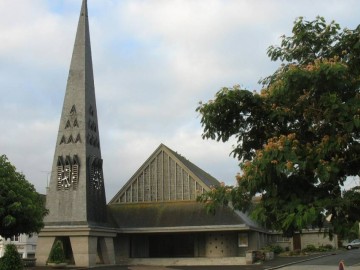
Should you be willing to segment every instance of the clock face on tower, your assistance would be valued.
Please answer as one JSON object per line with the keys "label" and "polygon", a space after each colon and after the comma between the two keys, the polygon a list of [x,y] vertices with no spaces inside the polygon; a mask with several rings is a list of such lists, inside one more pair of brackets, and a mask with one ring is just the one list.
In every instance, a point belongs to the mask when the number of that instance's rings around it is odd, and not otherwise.
{"label": "clock face on tower", "polygon": [[60,185],[65,188],[69,188],[71,186],[70,171],[71,173],[70,169],[66,168],[66,169],[61,171],[61,173],[58,177],[58,181],[59,185]]}
{"label": "clock face on tower", "polygon": [[101,189],[103,182],[102,177],[102,173],[101,168],[96,168],[98,167],[94,168],[94,172],[91,181],[92,179],[92,184],[94,188],[98,190]]}

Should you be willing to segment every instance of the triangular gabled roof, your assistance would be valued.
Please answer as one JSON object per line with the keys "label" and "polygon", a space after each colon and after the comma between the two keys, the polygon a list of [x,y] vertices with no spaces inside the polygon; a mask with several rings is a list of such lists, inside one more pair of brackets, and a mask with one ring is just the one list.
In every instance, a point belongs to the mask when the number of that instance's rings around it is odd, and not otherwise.
{"label": "triangular gabled roof", "polygon": [[108,222],[120,232],[127,233],[183,232],[208,231],[239,231],[248,230],[265,231],[243,213],[235,210],[229,206],[218,207],[214,215],[207,213],[204,205],[196,201],[197,196],[206,191],[210,190],[212,186],[218,186],[220,182],[181,155],[161,143],[157,148],[108,204]]}
{"label": "triangular gabled roof", "polygon": [[213,186],[219,185],[219,181],[176,152],[172,150],[163,144],[160,145],[113,198],[109,204],[126,203],[151,202],[182,201],[195,201],[197,196],[208,190]]}

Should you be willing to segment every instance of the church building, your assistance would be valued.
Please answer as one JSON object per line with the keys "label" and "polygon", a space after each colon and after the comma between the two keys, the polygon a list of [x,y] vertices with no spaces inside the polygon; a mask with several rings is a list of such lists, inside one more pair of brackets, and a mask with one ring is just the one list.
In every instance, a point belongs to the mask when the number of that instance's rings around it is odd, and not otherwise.
{"label": "church building", "polygon": [[[258,226],[243,213],[224,206],[218,209],[214,215],[206,212],[204,205],[196,201],[197,196],[220,184],[216,179],[192,163],[184,157],[162,144],[161,144],[108,204],[109,221],[112,226],[117,229],[118,235],[116,242],[117,255],[119,259],[128,258],[188,258],[209,257],[213,258],[224,257],[245,257],[245,253],[249,248],[256,249],[265,244],[266,237],[265,230]],[[258,241],[262,239],[263,243]]]}
{"label": "church building", "polygon": [[73,51],[53,159],[52,172],[46,202],[49,215],[45,217],[45,226],[38,236],[36,256],[38,266],[46,265],[49,261],[49,255],[55,243],[60,242],[65,251],[66,261],[74,266],[89,267],[101,264],[106,265],[127,264],[136,259],[177,258],[240,258],[239,262],[245,263],[245,255],[247,250],[256,250],[264,246],[273,238],[272,234],[252,221],[246,214],[225,206],[217,209],[215,216],[207,213],[203,204],[196,202],[196,197],[221,183],[181,155],[163,144],[158,147],[112,199],[106,204],[105,187],[95,92],[88,17],[87,0],[82,0],[82,4]]}

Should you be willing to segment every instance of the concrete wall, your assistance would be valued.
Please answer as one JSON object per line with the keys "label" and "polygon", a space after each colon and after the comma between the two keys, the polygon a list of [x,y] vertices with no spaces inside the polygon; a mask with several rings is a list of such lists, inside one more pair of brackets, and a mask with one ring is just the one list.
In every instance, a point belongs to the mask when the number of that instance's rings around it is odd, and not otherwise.
{"label": "concrete wall", "polygon": [[211,232],[213,233],[208,233],[206,234],[206,238],[205,257],[234,257],[238,255],[238,242],[237,233],[235,232]]}
{"label": "concrete wall", "polygon": [[307,245],[313,245],[316,247],[324,246],[326,245],[330,245],[334,248],[338,248],[337,234],[333,236],[332,240],[330,240],[329,236],[324,236],[324,232],[320,232],[317,230],[310,232],[306,232],[301,235],[301,243],[302,249],[306,248]]}
{"label": "concrete wall", "polygon": [[248,250],[255,250],[259,249],[259,245],[258,240],[259,233],[257,232],[249,232],[248,238],[249,236],[248,246]]}
{"label": "concrete wall", "polygon": [[[189,244],[189,239],[193,239],[193,255],[189,257],[197,258],[202,257],[212,258],[229,257],[245,257],[245,254],[249,247],[239,247],[238,238],[238,232],[200,232],[191,236],[191,234],[182,236],[178,235],[175,237],[168,236],[172,239],[176,239],[178,246],[181,246]],[[151,251],[150,236],[145,234],[135,235],[118,235],[114,241],[116,262],[119,263],[125,261],[130,258],[150,258],[153,252]],[[253,237],[254,246],[257,246],[257,233],[252,233]],[[172,254],[176,257],[183,257],[182,254],[175,253],[177,254]],[[161,240],[163,236],[159,235],[159,242]],[[152,238],[156,239],[156,235],[151,235]],[[186,239],[181,243],[180,244],[181,239]],[[188,253],[185,257],[188,257]],[[177,250],[178,252],[182,250]]]}
{"label": "concrete wall", "polygon": [[[334,248],[338,248],[338,240],[337,235],[334,235],[332,240],[330,240],[329,236],[324,234],[324,232],[319,232],[319,230],[312,230],[308,231],[304,231],[300,236],[301,248],[302,249],[306,248],[307,245],[313,245],[318,248],[319,247],[324,246],[329,244],[330,245]],[[287,249],[291,251],[293,251],[294,247],[294,242],[293,238],[289,238],[283,237],[279,234],[280,235],[273,235],[272,234],[270,243],[278,245],[282,247],[286,250]]]}
{"label": "concrete wall", "polygon": [[117,264],[120,264],[121,262],[130,258],[130,239],[129,235],[122,234],[120,235],[116,235],[118,236],[114,239],[115,259]]}
{"label": "concrete wall", "polygon": [[[198,232],[194,237],[194,258],[204,257],[207,258],[234,257],[245,257],[246,251],[251,250],[258,250],[270,244],[274,244],[282,246],[284,249],[293,250],[293,239],[283,237],[279,234],[274,234],[272,235],[260,232],[250,231],[240,233],[247,235],[248,241],[247,246],[239,246],[239,232]],[[117,261],[120,261],[131,257],[136,258],[150,258],[150,253],[149,238],[145,235],[118,235],[115,242],[116,257]],[[316,247],[324,246],[328,244],[332,245],[335,248],[337,248],[337,239],[336,234],[331,241],[328,236],[324,237],[324,233],[317,230],[312,231],[308,231],[301,234],[301,248],[304,249],[308,245],[313,245]]]}

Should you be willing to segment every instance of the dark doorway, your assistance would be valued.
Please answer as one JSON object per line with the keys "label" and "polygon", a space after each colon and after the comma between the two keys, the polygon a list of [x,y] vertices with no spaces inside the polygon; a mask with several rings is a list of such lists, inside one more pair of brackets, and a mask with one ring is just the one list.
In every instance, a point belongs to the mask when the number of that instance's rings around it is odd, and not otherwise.
{"label": "dark doorway", "polygon": [[295,234],[293,237],[293,249],[296,250],[301,250],[301,235],[299,234]]}
{"label": "dark doorway", "polygon": [[160,235],[155,235],[149,236],[149,256],[153,258],[160,258],[181,257],[194,257],[194,240],[195,238],[193,234],[178,234],[174,235],[170,234],[164,234]]}

